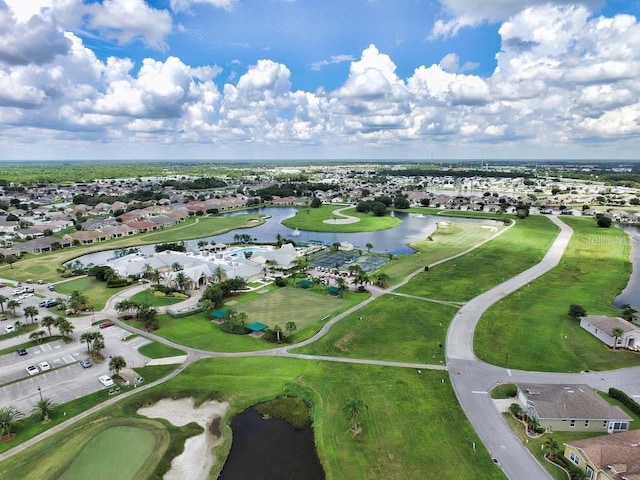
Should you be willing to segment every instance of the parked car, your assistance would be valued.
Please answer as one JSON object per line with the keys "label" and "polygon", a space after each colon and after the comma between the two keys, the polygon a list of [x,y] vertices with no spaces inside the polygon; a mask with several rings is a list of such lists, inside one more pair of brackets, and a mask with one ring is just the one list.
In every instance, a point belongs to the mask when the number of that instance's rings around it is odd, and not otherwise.
{"label": "parked car", "polygon": [[38,285],[41,285],[45,282],[41,279],[39,279],[37,282]]}
{"label": "parked car", "polygon": [[7,285],[1,284],[0,283],[0,288],[5,288],[6,286]]}
{"label": "parked car", "polygon": [[54,299],[45,299],[39,303],[39,307],[46,308],[48,308],[54,306],[58,304],[58,300]]}
{"label": "parked car", "polygon": [[112,322],[108,321],[100,324],[99,327],[101,329],[107,328],[116,325]]}
{"label": "parked car", "polygon": [[45,361],[39,363],[39,367],[42,372],[44,372],[52,369],[49,363]]}
{"label": "parked car", "polygon": [[39,373],[39,371],[37,367],[33,365],[30,365],[26,367],[26,369],[27,373],[31,376],[35,375]]}
{"label": "parked car", "polygon": [[24,356],[28,354],[28,351],[24,348],[21,348],[17,349],[17,353],[21,356]]}
{"label": "parked car", "polygon": [[32,293],[25,293],[21,295],[20,295],[19,299],[21,300],[25,300],[25,299],[33,297],[35,295]]}
{"label": "parked car", "polygon": [[12,293],[15,297],[17,295],[21,295],[25,293],[26,293],[26,288],[15,288]]}
{"label": "parked car", "polygon": [[4,327],[5,333],[9,334],[10,333],[14,333],[16,330],[15,326],[13,325],[7,325]]}
{"label": "parked car", "polygon": [[54,291],[55,289],[54,285],[52,284],[48,284],[47,287],[50,291]]}
{"label": "parked car", "polygon": [[98,379],[101,384],[106,387],[112,386],[114,385],[114,381],[113,380],[110,376],[106,375],[102,375],[104,376],[100,376],[99,379]]}
{"label": "parked car", "polygon": [[8,316],[5,314],[0,314],[0,321],[4,321],[8,320]]}
{"label": "parked car", "polygon": [[88,358],[86,358],[80,361],[80,365],[84,368],[88,368],[92,366],[92,363],[90,359]]}

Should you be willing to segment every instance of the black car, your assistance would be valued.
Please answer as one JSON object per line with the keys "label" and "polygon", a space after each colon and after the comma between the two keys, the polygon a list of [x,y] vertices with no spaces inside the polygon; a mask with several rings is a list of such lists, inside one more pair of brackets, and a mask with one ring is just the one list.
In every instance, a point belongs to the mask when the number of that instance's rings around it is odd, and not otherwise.
{"label": "black car", "polygon": [[19,348],[17,351],[17,353],[21,356],[27,355],[28,353],[26,349],[24,348]]}

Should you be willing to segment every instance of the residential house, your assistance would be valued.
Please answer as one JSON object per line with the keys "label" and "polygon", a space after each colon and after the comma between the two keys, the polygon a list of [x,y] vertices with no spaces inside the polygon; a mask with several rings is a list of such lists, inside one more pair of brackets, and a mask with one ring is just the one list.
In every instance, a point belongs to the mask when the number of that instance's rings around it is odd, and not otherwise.
{"label": "residential house", "polygon": [[[609,317],[598,315],[582,316],[580,322],[580,326],[610,347],[617,348],[621,347],[636,350],[640,350],[640,328],[625,319],[618,317]],[[618,328],[622,329],[623,334],[616,338],[613,334],[613,328]]]}
{"label": "residential house", "polygon": [[547,432],[559,431],[605,432],[610,433],[627,430],[632,419],[617,406],[612,406],[599,396],[595,391],[585,384],[530,384],[520,383],[516,385],[518,399],[528,416],[535,419]]}
{"label": "residential house", "polygon": [[89,245],[98,242],[104,241],[108,238],[106,234],[100,231],[78,231],[73,233],[65,235],[63,238],[65,241],[70,239],[82,245]]}
{"label": "residential house", "polygon": [[585,472],[588,480],[640,480],[640,430],[632,430],[624,432],[578,440],[565,443],[564,456]]}
{"label": "residential house", "polygon": [[148,221],[132,221],[125,224],[132,229],[133,229],[138,233],[145,233],[151,231],[156,230],[160,227],[158,225],[152,222]]}

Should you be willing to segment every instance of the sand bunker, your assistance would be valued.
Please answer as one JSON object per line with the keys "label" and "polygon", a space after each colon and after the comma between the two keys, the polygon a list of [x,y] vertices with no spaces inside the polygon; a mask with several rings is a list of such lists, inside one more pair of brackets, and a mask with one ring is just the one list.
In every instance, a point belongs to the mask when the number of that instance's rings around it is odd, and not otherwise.
{"label": "sand bunker", "polygon": [[222,437],[219,430],[220,419],[224,416],[228,408],[228,403],[212,401],[206,402],[195,408],[193,398],[184,398],[180,399],[163,399],[153,405],[139,409],[138,413],[149,418],[162,418],[179,427],[194,421],[204,428],[204,432],[186,440],[183,453],[172,460],[171,469],[164,475],[164,480],[207,480],[214,462],[214,458],[211,449],[222,442]]}

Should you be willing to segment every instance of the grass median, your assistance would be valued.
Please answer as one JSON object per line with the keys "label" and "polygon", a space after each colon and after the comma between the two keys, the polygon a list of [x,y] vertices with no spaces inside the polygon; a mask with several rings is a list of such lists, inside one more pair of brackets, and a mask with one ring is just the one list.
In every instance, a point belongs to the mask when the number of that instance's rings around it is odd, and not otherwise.
{"label": "grass median", "polygon": [[476,354],[486,362],[504,366],[508,356],[508,366],[521,369],[566,372],[612,369],[640,365],[640,355],[621,349],[613,351],[579,326],[579,321],[569,318],[567,314],[570,304],[580,304],[592,315],[619,316],[620,310],[612,306],[613,301],[627,283],[631,268],[629,260],[629,240],[622,230],[614,228],[606,229],[598,228],[592,218],[564,217],[563,221],[573,228],[574,234],[559,266],[493,306],[483,315],[477,327],[474,342]]}

